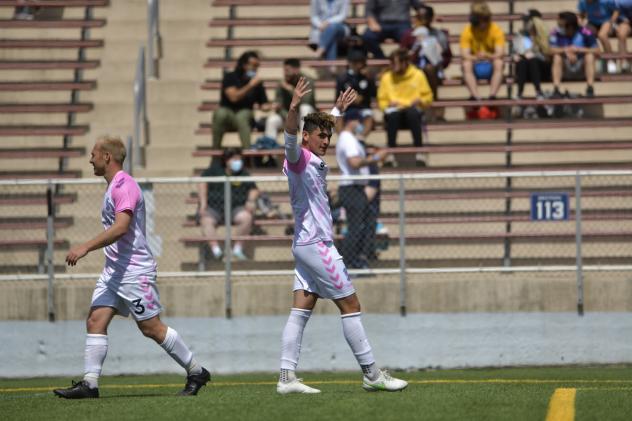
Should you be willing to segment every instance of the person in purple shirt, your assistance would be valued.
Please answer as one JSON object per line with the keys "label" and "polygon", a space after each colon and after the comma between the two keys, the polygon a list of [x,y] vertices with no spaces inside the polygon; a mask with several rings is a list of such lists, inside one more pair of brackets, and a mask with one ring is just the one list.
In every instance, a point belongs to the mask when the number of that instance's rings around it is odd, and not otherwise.
{"label": "person in purple shirt", "polygon": [[551,54],[553,55],[552,76],[554,87],[554,96],[561,97],[560,87],[562,80],[587,80],[586,96],[594,97],[595,61],[595,56],[599,51],[596,37],[587,29],[580,26],[577,16],[572,12],[561,12],[558,16],[558,27],[551,32],[549,40]]}
{"label": "person in purple shirt", "polygon": [[[612,53],[612,48],[610,44],[609,37],[615,34],[615,29],[617,25],[617,14],[615,14],[615,7],[614,0],[579,0],[578,5],[578,9],[581,25],[586,27],[596,34],[604,52],[608,53]],[[607,67],[608,73],[616,73],[617,69],[616,62],[611,59],[607,61]]]}

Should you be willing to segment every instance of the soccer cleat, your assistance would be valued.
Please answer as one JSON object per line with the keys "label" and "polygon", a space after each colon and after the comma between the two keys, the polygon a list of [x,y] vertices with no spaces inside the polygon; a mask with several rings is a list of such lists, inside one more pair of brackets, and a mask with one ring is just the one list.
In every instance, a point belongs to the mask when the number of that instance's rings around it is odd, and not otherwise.
{"label": "soccer cleat", "polygon": [[302,394],[317,394],[322,392],[317,389],[313,388],[302,383],[302,379],[295,379],[288,382],[277,382],[277,393],[284,395],[285,394],[299,393]]}
{"label": "soccer cleat", "polygon": [[87,382],[83,380],[76,383],[73,379],[71,387],[63,389],[57,389],[53,390],[53,393],[60,398],[73,399],[99,398],[99,392],[98,388],[90,388]]}
{"label": "soccer cleat", "polygon": [[187,380],[183,390],[179,392],[179,396],[194,396],[198,394],[199,389],[206,385],[211,379],[211,375],[206,369],[202,367],[202,372],[199,374],[195,374],[187,376]]}
{"label": "soccer cleat", "polygon": [[364,375],[363,380],[363,388],[367,391],[400,391],[404,389],[408,386],[407,382],[403,380],[391,377],[386,370],[379,370],[380,373],[378,377],[375,381],[372,381]]}

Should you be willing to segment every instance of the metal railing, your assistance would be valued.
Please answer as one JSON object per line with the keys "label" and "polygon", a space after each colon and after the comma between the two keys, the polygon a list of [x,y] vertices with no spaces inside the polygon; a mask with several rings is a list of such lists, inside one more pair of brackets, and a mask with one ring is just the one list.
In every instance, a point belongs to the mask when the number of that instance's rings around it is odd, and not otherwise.
{"label": "metal railing", "polygon": [[162,57],[162,40],[159,27],[159,0],[148,0],[148,18],[147,16],[148,26],[147,54],[148,66],[148,76],[153,79],[158,79],[160,74],[159,62]]}
{"label": "metal railing", "polygon": [[132,157],[130,163],[132,167],[145,167],[145,159],[144,148],[150,144],[150,128],[147,116],[147,103],[145,63],[145,48],[141,45],[139,49],[133,89],[134,97],[133,122],[133,132],[131,153]]}

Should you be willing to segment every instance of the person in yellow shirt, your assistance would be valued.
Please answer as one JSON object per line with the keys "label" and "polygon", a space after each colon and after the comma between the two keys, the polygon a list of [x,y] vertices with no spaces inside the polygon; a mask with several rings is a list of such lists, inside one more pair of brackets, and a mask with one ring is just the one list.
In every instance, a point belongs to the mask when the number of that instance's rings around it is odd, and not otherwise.
{"label": "person in yellow shirt", "polygon": [[490,99],[494,99],[501,86],[503,75],[503,62],[505,39],[503,31],[496,23],[492,22],[492,15],[489,7],[485,1],[475,1],[471,6],[470,22],[464,29],[460,37],[460,43],[464,81],[471,95],[471,99],[481,100],[477,85],[477,80],[482,79],[490,80]]}
{"label": "person in yellow shirt", "polygon": [[[388,147],[395,147],[398,129],[408,128],[411,132],[414,146],[422,147],[422,126],[423,110],[429,107],[433,100],[433,94],[426,77],[420,69],[410,64],[409,51],[404,48],[399,48],[391,53],[389,57],[390,63],[390,69],[384,73],[380,80],[377,97],[379,108],[383,110],[388,142]],[[417,165],[421,166],[425,165],[425,160],[422,154],[417,153],[416,157]]]}

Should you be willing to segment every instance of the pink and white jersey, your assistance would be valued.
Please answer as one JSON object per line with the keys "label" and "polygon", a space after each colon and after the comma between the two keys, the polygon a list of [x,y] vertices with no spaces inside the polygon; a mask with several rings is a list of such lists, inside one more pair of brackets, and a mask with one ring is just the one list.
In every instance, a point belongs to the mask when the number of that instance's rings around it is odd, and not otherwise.
{"label": "pink and white jersey", "polygon": [[118,171],[112,180],[104,196],[101,214],[103,227],[107,230],[114,224],[116,214],[127,210],[132,212],[132,217],[129,229],[119,240],[105,247],[106,262],[103,274],[108,281],[127,283],[135,282],[135,275],[151,273],[156,271],[156,263],[147,243],[145,224],[145,204],[141,189],[135,180],[129,175],[123,171]]}
{"label": "pink and white jersey", "polygon": [[290,135],[286,132],[285,137],[286,159],[284,163],[283,173],[288,177],[289,190],[295,222],[294,245],[305,245],[323,241],[333,241],[333,226],[327,190],[326,177],[329,169],[322,159],[308,150],[300,147],[297,143],[297,137]]}

